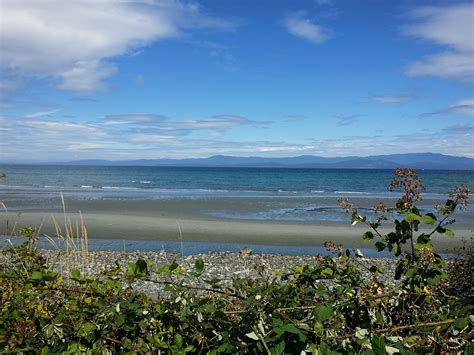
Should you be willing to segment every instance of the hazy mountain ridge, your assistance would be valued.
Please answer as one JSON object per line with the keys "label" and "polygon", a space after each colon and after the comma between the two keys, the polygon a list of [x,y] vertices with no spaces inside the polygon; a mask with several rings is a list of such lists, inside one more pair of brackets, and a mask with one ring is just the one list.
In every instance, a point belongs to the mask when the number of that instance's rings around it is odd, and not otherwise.
{"label": "hazy mountain ridge", "polygon": [[168,159],[144,159],[119,161],[99,160],[82,160],[66,162],[59,164],[74,165],[105,165],[109,166],[113,165],[128,166],[164,166],[187,167],[242,167],[265,168],[333,168],[342,169],[346,168],[351,169],[391,169],[402,166],[407,166],[419,169],[441,169],[464,170],[474,170],[474,158],[450,156],[432,153],[412,153],[410,154],[403,154],[383,155],[363,157],[352,156],[346,157],[325,157],[306,155],[293,157],[275,158],[253,157],[240,157],[217,155],[206,158]]}

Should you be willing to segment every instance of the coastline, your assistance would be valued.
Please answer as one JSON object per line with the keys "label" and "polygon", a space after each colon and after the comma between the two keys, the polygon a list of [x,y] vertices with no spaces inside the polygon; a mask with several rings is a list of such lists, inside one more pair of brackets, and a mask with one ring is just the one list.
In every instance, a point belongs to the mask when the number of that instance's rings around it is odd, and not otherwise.
{"label": "coastline", "polygon": [[[75,229],[81,224],[79,212],[81,210],[90,239],[139,240],[160,242],[159,241],[218,243],[222,244],[229,243],[244,245],[260,245],[294,247],[321,247],[327,239],[348,248],[372,248],[373,243],[362,242],[361,237],[368,228],[362,224],[351,226],[349,215],[345,222],[327,221],[288,221],[236,219],[214,217],[202,213],[203,210],[212,210],[226,209],[238,211],[261,208],[266,202],[261,200],[237,198],[203,199],[133,200],[85,200],[66,197],[66,217]],[[64,215],[61,207],[50,203],[44,203],[40,206],[41,200],[31,204],[31,209],[22,211],[11,201],[12,210],[2,213],[1,217],[0,234],[13,234],[5,233],[8,220],[8,228],[17,230],[22,227],[31,227],[47,235],[54,235],[55,230],[52,216],[60,225],[64,225]],[[433,243],[437,251],[451,253],[463,245],[463,240],[469,240],[472,235],[472,223],[466,222],[452,226],[456,236],[452,238],[444,236],[434,237]],[[375,200],[365,199],[366,205],[375,204]],[[272,204],[282,202],[273,198]]]}

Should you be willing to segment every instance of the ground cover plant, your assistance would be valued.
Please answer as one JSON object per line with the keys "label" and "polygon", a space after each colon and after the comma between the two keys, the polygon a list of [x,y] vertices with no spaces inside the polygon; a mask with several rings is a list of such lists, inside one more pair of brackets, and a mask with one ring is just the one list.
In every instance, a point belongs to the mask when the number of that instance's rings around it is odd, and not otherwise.
{"label": "ground cover plant", "polygon": [[[362,238],[374,242],[377,249],[392,251],[397,266],[395,275],[386,275],[381,267],[369,267],[369,277],[362,275],[361,253],[329,242],[325,244],[334,254],[316,257],[314,264],[298,266],[287,272],[260,273],[258,277],[235,278],[229,286],[219,279],[205,279],[202,274],[206,266],[203,260],[197,260],[193,271],[188,272],[175,262],[157,266],[141,258],[123,268],[104,269],[99,276],[92,277],[74,269],[67,276],[54,271],[35,245],[36,232],[28,228],[21,230],[26,240],[23,245],[3,250],[6,262],[0,265],[0,352],[88,354],[129,353],[230,353],[271,354],[294,353],[332,354],[439,353],[473,353],[473,296],[472,281],[457,286],[457,278],[472,279],[472,251],[468,245],[466,254],[451,269],[433,249],[431,241],[434,237],[452,238],[453,216],[456,210],[466,205],[469,191],[466,185],[458,187],[442,206],[437,207],[437,213],[421,213],[416,204],[421,197],[422,183],[412,169],[397,169],[390,188],[402,188],[402,196],[393,209],[383,205],[376,206],[373,219],[362,216],[348,201],[341,199],[340,204],[352,217],[352,223],[365,223],[369,229]],[[133,285],[139,280],[154,283],[160,291],[157,299],[136,291]],[[386,234],[381,227],[393,223],[394,229]]]}

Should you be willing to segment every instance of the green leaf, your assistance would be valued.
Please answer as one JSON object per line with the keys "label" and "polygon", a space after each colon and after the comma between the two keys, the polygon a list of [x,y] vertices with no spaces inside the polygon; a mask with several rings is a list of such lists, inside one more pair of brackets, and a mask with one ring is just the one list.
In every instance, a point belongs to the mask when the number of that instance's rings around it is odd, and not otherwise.
{"label": "green leaf", "polygon": [[96,327],[93,323],[87,322],[85,322],[81,327],[79,331],[80,335],[83,336],[88,336],[92,331],[96,329]]}
{"label": "green leaf", "polygon": [[423,216],[423,222],[426,224],[430,224],[430,225],[436,222],[437,219],[435,215],[431,213],[428,213]]}
{"label": "green leaf", "polygon": [[386,248],[386,244],[382,242],[378,241],[380,242],[376,242],[375,245],[375,246],[379,252],[384,250]]}
{"label": "green leaf", "polygon": [[321,271],[321,275],[326,276],[332,276],[334,272],[333,271],[332,269],[328,267],[329,268],[325,268]]}
{"label": "green leaf", "polygon": [[174,340],[174,344],[178,347],[176,348],[181,349],[183,345],[183,340],[182,336],[178,333],[176,335],[175,333]]}
{"label": "green leaf", "polygon": [[195,265],[196,272],[200,274],[204,271],[204,261],[200,258],[196,260]]}
{"label": "green leaf", "polygon": [[174,262],[170,264],[169,265],[169,270],[172,271],[176,270],[179,266],[179,264],[175,262]]}
{"label": "green leaf", "polygon": [[137,265],[132,263],[128,263],[126,269],[126,275],[129,276],[135,276],[137,273]]}
{"label": "green leaf", "polygon": [[272,348],[270,350],[271,354],[274,355],[279,355],[283,354],[283,353],[285,349],[285,342],[284,340],[282,341]]}
{"label": "green leaf", "polygon": [[334,313],[332,307],[324,305],[318,305],[320,306],[316,306],[314,310],[315,319],[321,322],[323,322],[332,318]]}
{"label": "green leaf", "polygon": [[419,235],[417,239],[417,243],[422,244],[427,244],[430,240],[430,235],[426,234],[422,233],[424,234]]}
{"label": "green leaf", "polygon": [[385,345],[385,341],[383,337],[376,334],[374,334],[371,342],[372,348],[373,351],[375,355],[385,355],[386,353]]}
{"label": "green leaf", "polygon": [[137,260],[135,264],[138,271],[138,272],[147,274],[147,275],[149,274],[147,262],[143,259],[141,258]]}
{"label": "green leaf", "polygon": [[73,269],[71,272],[71,279],[77,281],[81,279],[81,274],[79,270],[77,269]]}
{"label": "green leaf", "polygon": [[318,336],[322,336],[324,333],[324,326],[321,322],[317,321],[316,321],[314,326],[314,330],[315,332]]}
{"label": "green leaf", "polygon": [[30,277],[31,280],[42,280],[43,276],[43,273],[39,271],[36,271],[32,272],[32,273]]}
{"label": "green leaf", "polygon": [[392,250],[395,255],[399,255],[398,254],[400,250],[399,245],[398,243],[394,243],[392,246]]}
{"label": "green leaf", "polygon": [[414,213],[408,212],[405,215],[405,220],[410,223],[414,223],[412,222],[417,221],[421,220],[421,216],[418,215]]}
{"label": "green leaf", "polygon": [[449,237],[454,237],[454,233],[453,231],[449,229],[445,229],[445,232],[444,233]]}
{"label": "green leaf", "polygon": [[372,240],[374,238],[374,234],[371,232],[369,231],[365,233],[364,234],[362,237],[363,240],[365,241]]}
{"label": "green leaf", "polygon": [[469,323],[468,319],[464,318],[460,318],[455,321],[454,324],[453,324],[456,329],[461,330],[465,328],[469,325]]}
{"label": "green leaf", "polygon": [[417,273],[418,269],[416,266],[412,266],[410,267],[409,267],[405,274],[407,278],[413,278],[416,273]]}

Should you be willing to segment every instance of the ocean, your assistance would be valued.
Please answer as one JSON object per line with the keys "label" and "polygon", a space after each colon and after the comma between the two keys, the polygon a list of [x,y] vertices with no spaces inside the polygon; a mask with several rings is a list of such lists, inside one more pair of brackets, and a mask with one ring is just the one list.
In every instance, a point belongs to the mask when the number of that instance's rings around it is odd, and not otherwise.
{"label": "ocean", "polygon": [[[267,202],[259,208],[249,208],[245,210],[224,209],[199,211],[204,215],[234,219],[313,221],[347,221],[347,217],[337,204],[337,198],[341,196],[351,199],[397,199],[401,192],[388,192],[387,187],[393,175],[393,170],[314,169],[236,168],[166,167],[74,166],[6,165],[0,167],[0,173],[5,173],[7,177],[0,186],[0,200],[22,199],[26,201],[38,200],[50,198],[58,201],[57,197],[61,191],[69,198],[95,200],[93,199],[148,200],[173,199],[217,199],[222,198],[235,199],[256,198]],[[442,201],[456,185],[466,184],[472,188],[474,184],[474,171],[457,171],[423,170],[418,172],[426,189],[424,193],[425,199]],[[461,215],[468,220],[474,211],[472,206]],[[19,211],[31,208],[26,204],[13,208]],[[433,211],[433,207],[425,207],[426,212]]]}
{"label": "ocean", "polygon": [[[229,195],[237,196],[250,195],[254,196],[275,194],[282,195],[349,194],[387,195],[387,186],[393,175],[392,170],[330,169],[250,168],[155,167],[81,166],[0,165],[0,173],[5,173],[7,178],[3,183],[3,187],[25,189],[56,189],[74,191],[84,191],[88,190],[96,192],[107,190],[132,191],[144,192],[152,196],[166,195],[167,197]],[[445,195],[457,185],[462,183],[474,186],[474,171],[457,171],[423,170],[418,172],[426,188],[426,193],[432,195]]]}
{"label": "ocean", "polygon": [[[363,214],[369,214],[369,208],[381,200],[393,203],[401,196],[400,191],[392,192],[386,191],[394,171],[386,170],[255,168],[219,168],[83,166],[2,165],[0,171],[7,176],[0,184],[0,200],[6,204],[9,212],[19,214],[30,211],[62,211],[60,193],[64,194],[67,204],[84,202],[92,209],[98,202],[114,203],[135,200],[141,205],[140,201],[165,206],[174,200],[192,200],[196,210],[192,212],[199,216],[229,220],[285,221],[317,223],[322,222],[342,222],[350,226],[350,217],[337,205],[337,198],[342,196],[354,201],[357,206],[363,206]],[[465,184],[474,188],[474,171],[449,171],[423,170],[418,172],[426,188],[420,208],[423,213],[435,211],[434,205],[443,201],[456,185]],[[170,250],[177,250],[176,242],[146,241],[127,239],[127,249],[154,250],[158,245]],[[238,250],[240,244],[188,244],[188,252],[193,253],[201,251]],[[456,213],[456,226],[471,229],[474,218],[474,207],[471,203],[466,210]],[[97,240],[96,249],[123,249],[125,241],[117,240]],[[303,249],[295,247],[279,249],[267,245],[261,250],[276,253],[301,254]],[[252,246],[258,251],[259,246]]]}

